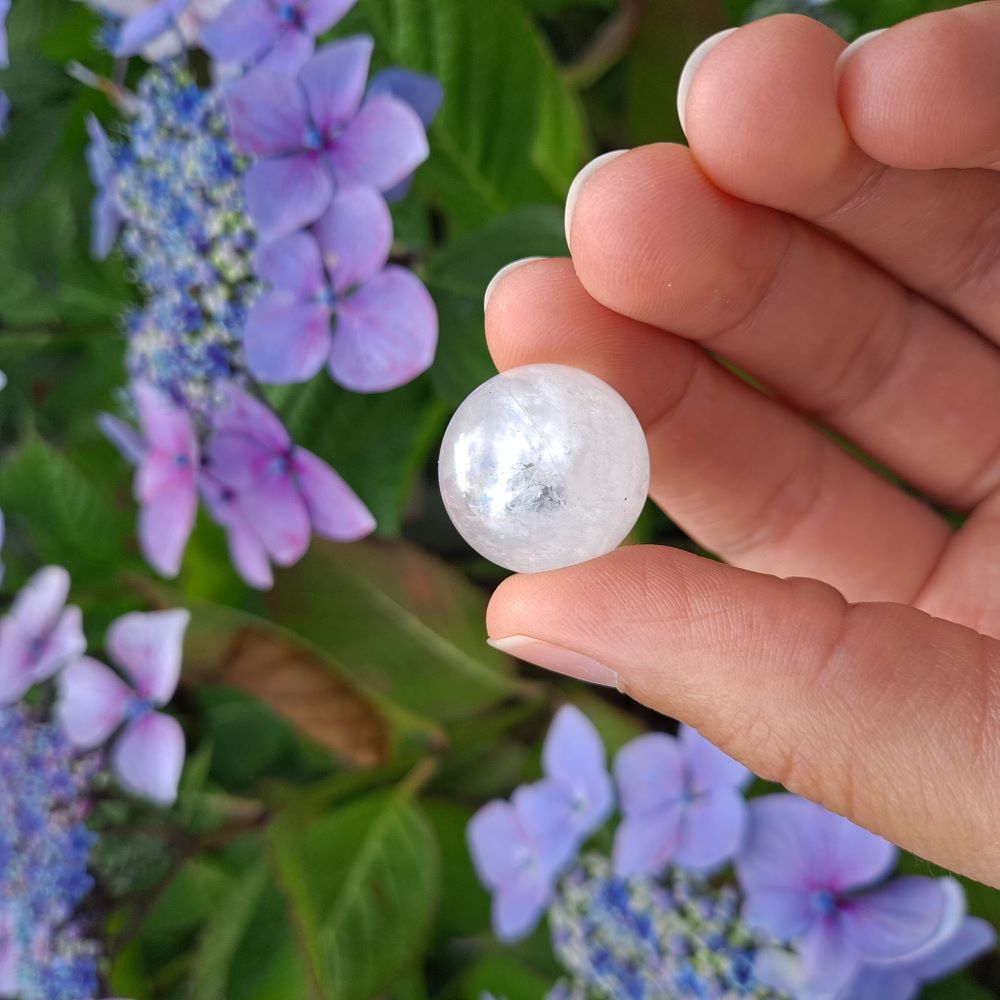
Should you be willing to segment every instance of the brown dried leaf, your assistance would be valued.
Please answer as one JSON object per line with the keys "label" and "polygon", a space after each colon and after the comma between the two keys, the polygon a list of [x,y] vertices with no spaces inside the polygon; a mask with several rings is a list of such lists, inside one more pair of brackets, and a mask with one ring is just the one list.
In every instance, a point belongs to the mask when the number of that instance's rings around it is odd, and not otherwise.
{"label": "brown dried leaf", "polygon": [[237,633],[228,651],[219,680],[258,698],[312,739],[356,766],[370,768],[385,762],[389,754],[388,726],[376,705],[342,678],[333,673],[327,664],[307,650],[256,629],[245,627]]}

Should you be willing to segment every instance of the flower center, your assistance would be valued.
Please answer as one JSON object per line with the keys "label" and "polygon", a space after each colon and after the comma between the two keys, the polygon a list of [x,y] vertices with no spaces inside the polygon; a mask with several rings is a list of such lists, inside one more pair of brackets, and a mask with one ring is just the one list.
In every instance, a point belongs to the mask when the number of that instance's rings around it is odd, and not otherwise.
{"label": "flower center", "polygon": [[285,24],[298,24],[299,20],[299,14],[298,5],[294,3],[280,3],[277,8],[276,13],[279,21]]}
{"label": "flower center", "polygon": [[269,461],[267,467],[267,471],[270,476],[274,478],[280,478],[288,475],[290,468],[290,463],[287,455],[275,455]]}
{"label": "flower center", "polygon": [[831,915],[838,911],[839,905],[838,898],[833,892],[828,889],[819,889],[814,892],[812,900],[814,908],[821,914],[825,916]]}
{"label": "flower center", "polygon": [[307,130],[304,142],[304,148],[311,150],[318,151],[324,148],[324,140],[322,134],[314,125]]}

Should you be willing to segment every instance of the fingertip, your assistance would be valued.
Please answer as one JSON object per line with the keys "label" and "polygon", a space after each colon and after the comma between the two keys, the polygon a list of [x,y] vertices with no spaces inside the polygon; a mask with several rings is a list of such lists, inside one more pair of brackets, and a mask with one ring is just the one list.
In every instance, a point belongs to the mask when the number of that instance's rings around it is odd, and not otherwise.
{"label": "fingertip", "polygon": [[524,265],[547,259],[542,256],[530,256],[513,261],[501,268],[494,276],[487,285],[484,295],[484,314],[488,311],[491,298],[498,287],[505,277],[515,270]]}
{"label": "fingertip", "polygon": [[681,127],[686,132],[685,122],[687,98],[691,84],[697,72],[709,54],[721,42],[739,29],[735,27],[722,30],[702,41],[692,52],[684,66],[678,83],[677,98],[677,112]]}
{"label": "fingertip", "polygon": [[586,164],[578,173],[572,182],[567,194],[565,204],[564,219],[565,235],[567,244],[572,250],[571,233],[574,213],[577,203],[585,185],[602,167],[629,151],[625,149],[606,152],[596,157]]}

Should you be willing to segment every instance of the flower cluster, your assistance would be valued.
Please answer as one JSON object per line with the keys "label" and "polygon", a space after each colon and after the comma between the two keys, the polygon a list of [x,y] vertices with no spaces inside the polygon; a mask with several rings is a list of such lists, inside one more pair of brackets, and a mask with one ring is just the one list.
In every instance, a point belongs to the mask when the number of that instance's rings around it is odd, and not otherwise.
{"label": "flower cluster", "polygon": [[[15,598],[10,610],[0,621],[0,855],[0,996],[32,1000],[91,1000],[96,994],[99,951],[78,911],[93,885],[87,864],[96,836],[86,828],[92,784],[107,763],[101,747],[111,741],[107,762],[123,789],[164,806],[175,801],[186,748],[178,721],[156,710],[171,698],[179,677],[187,611],[126,614],[110,626],[105,645],[129,682],[101,663],[86,656],[80,609],[66,603],[71,580],[63,568],[51,566],[37,572]],[[24,698],[41,684],[47,687],[38,697]]]}
{"label": "flower cluster", "polygon": [[89,1000],[96,995],[98,950],[75,912],[93,886],[86,864],[96,836],[86,829],[90,784],[100,762],[95,755],[79,756],[59,727],[38,717],[31,709],[0,706],[0,791],[4,805],[0,812],[0,996],[15,996],[25,1000]]}
{"label": "flower cluster", "polygon": [[781,994],[758,981],[754,971],[754,960],[763,943],[739,917],[739,895],[731,885],[717,889],[675,867],[661,884],[645,878],[629,878],[615,874],[607,858],[592,852],[563,880],[549,913],[554,951],[569,976],[549,993],[549,1000],[586,1000],[593,995],[610,998],[697,998],[703,1000],[743,997],[775,997]]}
{"label": "flower cluster", "polygon": [[101,421],[106,433],[137,468],[135,492],[140,504],[139,540],[145,559],[166,577],[178,574],[200,502],[227,534],[234,565],[248,583],[264,590],[273,583],[272,565],[289,566],[303,556],[313,533],[342,542],[362,538],[375,528],[373,517],[343,480],[318,457],[297,446],[256,391],[256,384],[305,381],[324,368],[348,389],[372,393],[403,385],[430,366],[437,343],[437,317],[430,295],[413,273],[389,262],[394,229],[385,197],[404,194],[411,174],[427,153],[426,128],[441,102],[440,86],[429,78],[393,69],[368,82],[371,39],[355,37],[316,49],[316,35],[330,27],[353,5],[353,0],[237,0],[216,10],[217,18],[185,34],[185,18],[206,16],[203,4],[168,0],[121,3],[122,37],[132,39],[121,51],[147,51],[156,25],[170,24],[172,35],[204,46],[229,84],[205,90],[177,63],[150,68],[141,81],[122,139],[112,142],[93,119],[88,161],[95,186],[93,251],[104,257],[118,241],[132,264],[146,303],[126,316],[130,397],[140,431],[107,414]]}
{"label": "flower cluster", "polygon": [[[682,726],[678,738],[659,733],[642,735],[618,751],[613,768],[620,812],[611,858],[588,854],[578,862],[581,847],[609,816],[615,799],[599,734],[579,710],[568,706],[558,711],[543,750],[544,779],[516,789],[510,800],[487,803],[469,822],[468,840],[477,874],[493,895],[493,923],[497,935],[508,942],[526,935],[548,911],[555,951],[569,976],[553,990],[552,999],[783,996],[803,1000],[912,1000],[922,984],[944,977],[993,947],[996,935],[987,923],[966,915],[964,891],[955,879],[892,875],[899,853],[891,844],[817,805],[784,793],[746,800],[742,791],[753,776],[690,728]],[[707,882],[732,865],[736,880]]]}

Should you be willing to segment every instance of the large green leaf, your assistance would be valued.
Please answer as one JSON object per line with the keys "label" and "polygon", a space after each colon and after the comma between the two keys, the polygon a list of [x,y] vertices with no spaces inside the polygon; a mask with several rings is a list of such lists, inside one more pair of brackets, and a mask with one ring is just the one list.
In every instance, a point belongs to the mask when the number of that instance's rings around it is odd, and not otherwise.
{"label": "large green leaf", "polygon": [[431,158],[420,172],[420,185],[433,194],[455,220],[474,225],[521,205],[548,200],[561,200],[584,155],[585,146],[579,110],[572,95],[562,83],[549,50],[524,9],[514,0],[362,0],[361,6],[383,58],[436,75],[444,86],[445,102],[431,132]]}
{"label": "large green leaf", "polygon": [[441,863],[432,828],[404,785],[393,791],[378,794],[343,807],[303,827],[293,818],[279,820],[272,829],[271,842],[279,879],[291,902],[293,917],[324,997],[334,1000],[368,1000],[392,985],[400,971],[408,969],[426,942],[437,904]]}
{"label": "large green leaf", "polygon": [[347,545],[317,543],[297,566],[280,574],[266,602],[275,620],[332,656],[343,668],[395,702],[422,715],[439,720],[453,720],[473,713],[518,690],[509,672],[509,659],[486,646],[484,625],[485,599],[465,578],[428,553],[405,542],[374,541]]}
{"label": "large green leaf", "polygon": [[440,345],[437,359],[430,373],[435,387],[444,400],[457,405],[477,386],[496,372],[486,346],[483,325],[483,298],[487,285],[499,269],[514,260],[531,256],[557,256],[566,254],[562,208],[550,205],[524,208],[487,224],[468,236],[455,241],[434,259],[427,272],[428,285],[435,299],[440,314]]}
{"label": "large green leaf", "polygon": [[218,904],[203,928],[191,964],[189,979],[191,1000],[215,1000],[226,995],[226,985],[233,958],[257,910],[269,876],[268,867],[261,861],[244,872],[218,900]]}
{"label": "large green leaf", "polygon": [[29,438],[0,470],[0,506],[12,519],[25,527],[41,560],[63,565],[74,574],[98,575],[127,561],[126,541],[131,530],[129,525],[113,508],[97,483],[72,461],[39,438]]}

